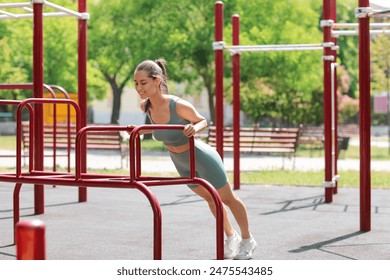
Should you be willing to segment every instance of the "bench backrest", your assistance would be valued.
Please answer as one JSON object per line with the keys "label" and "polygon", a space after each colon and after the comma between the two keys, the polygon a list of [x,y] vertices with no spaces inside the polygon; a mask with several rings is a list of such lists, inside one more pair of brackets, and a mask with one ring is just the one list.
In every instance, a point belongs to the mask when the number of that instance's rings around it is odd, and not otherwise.
{"label": "bench backrest", "polygon": [[[54,146],[58,149],[75,149],[76,127],[72,124],[68,129],[68,125],[64,123],[60,123],[55,126],[44,124],[44,147],[49,149],[54,147]],[[120,150],[122,147],[122,139],[118,131],[91,131],[86,134],[87,140],[87,149],[112,150]],[[28,122],[23,122],[22,129],[23,146],[26,150],[29,147],[30,143],[29,126]]]}
{"label": "bench backrest", "polygon": [[[299,136],[300,128],[269,128],[252,127],[248,128],[240,128],[240,152],[265,153],[294,153],[296,150]],[[224,149],[226,151],[233,151],[234,139],[234,132],[232,127],[224,127],[223,135]],[[208,143],[215,148],[216,145],[216,128],[213,126],[209,128]]]}

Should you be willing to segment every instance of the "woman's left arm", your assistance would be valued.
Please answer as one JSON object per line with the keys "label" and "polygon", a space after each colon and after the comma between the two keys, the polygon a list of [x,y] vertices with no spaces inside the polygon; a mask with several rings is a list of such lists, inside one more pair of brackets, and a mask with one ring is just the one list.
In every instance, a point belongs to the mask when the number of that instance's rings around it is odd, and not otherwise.
{"label": "woman's left arm", "polygon": [[188,137],[194,136],[197,133],[201,131],[207,127],[207,121],[195,108],[192,104],[184,100],[179,100],[176,104],[176,110],[178,115],[182,118],[189,121],[191,123],[187,125],[183,131],[184,134]]}

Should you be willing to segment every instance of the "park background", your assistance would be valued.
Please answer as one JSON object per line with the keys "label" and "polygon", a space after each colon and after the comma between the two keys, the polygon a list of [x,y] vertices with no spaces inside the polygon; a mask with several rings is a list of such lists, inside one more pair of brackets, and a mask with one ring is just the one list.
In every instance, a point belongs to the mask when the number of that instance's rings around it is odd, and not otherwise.
{"label": "park background", "polygon": [[[171,93],[189,99],[210,122],[214,123],[214,53],[212,49],[214,38],[214,1],[207,0],[191,1],[166,0],[157,2],[148,0],[127,1],[123,0],[108,1],[90,0],[87,5],[91,17],[88,23],[88,79],[89,123],[110,124],[141,124],[148,121],[139,109],[140,100],[134,89],[133,74],[135,66],[142,60],[163,57],[168,61],[169,87]],[[279,52],[271,53],[243,54],[241,58],[241,125],[266,127],[323,126],[323,65],[321,52]],[[263,0],[224,0],[225,15],[239,13],[241,21],[240,40],[242,45],[316,43],[322,42],[322,0],[267,1]],[[45,83],[61,85],[77,100],[77,23],[74,18],[47,18],[44,22]],[[372,136],[376,137],[373,142],[372,159],[388,160],[390,155],[388,147],[390,129],[388,124],[390,120],[387,100],[390,85],[390,34],[372,35],[371,50]],[[341,157],[358,159],[358,44],[356,36],[340,36],[337,42],[340,48],[338,55],[338,125],[354,125],[356,138],[351,139],[349,150]],[[0,21],[0,55],[3,59],[0,75],[1,83],[12,83],[32,81],[32,20],[27,19],[16,21],[6,20]],[[226,52],[224,118],[226,127],[232,124],[232,108],[231,67],[229,55]],[[337,1],[338,22],[357,22],[355,15],[356,0]],[[1,134],[12,134],[15,128],[13,107],[1,106]],[[21,99],[32,97],[32,91],[1,91],[1,99]],[[323,156],[322,144],[313,148],[301,146],[297,153],[298,156]],[[225,42],[231,42],[231,19],[225,16]],[[370,2],[373,8],[389,8],[388,0],[375,0]],[[55,3],[77,10],[77,1],[59,0]],[[374,19],[378,22],[389,22],[389,17],[385,15]],[[383,179],[379,185],[389,185]],[[3,149],[7,138],[2,138]],[[382,179],[383,175],[373,177]]]}

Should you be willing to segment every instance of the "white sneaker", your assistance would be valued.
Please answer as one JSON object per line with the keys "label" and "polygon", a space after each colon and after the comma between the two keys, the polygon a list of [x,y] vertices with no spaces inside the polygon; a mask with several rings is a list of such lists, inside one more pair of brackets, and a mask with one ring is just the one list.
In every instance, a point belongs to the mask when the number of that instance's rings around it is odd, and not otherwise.
{"label": "white sneaker", "polygon": [[251,237],[247,239],[243,239],[240,244],[240,248],[239,251],[234,258],[236,260],[248,260],[252,258],[252,255],[257,246],[257,243],[253,237],[251,235]]}
{"label": "white sneaker", "polygon": [[224,258],[226,259],[230,259],[234,257],[235,257],[238,252],[241,240],[241,237],[236,233],[238,232],[234,232],[234,234],[226,239],[225,241],[224,248]]}

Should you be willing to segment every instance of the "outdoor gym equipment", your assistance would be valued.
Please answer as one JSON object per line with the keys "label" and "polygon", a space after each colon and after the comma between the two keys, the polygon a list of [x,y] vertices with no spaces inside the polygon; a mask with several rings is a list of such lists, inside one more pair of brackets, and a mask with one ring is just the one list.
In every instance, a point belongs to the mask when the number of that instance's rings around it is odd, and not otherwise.
{"label": "outdoor gym equipment", "polygon": [[[225,49],[232,53],[233,99],[233,123],[235,131],[239,132],[239,76],[240,54],[244,52],[265,51],[282,51],[315,50],[323,48],[324,98],[324,130],[325,170],[323,186],[325,187],[325,202],[332,202],[333,194],[337,193],[337,182],[339,178],[337,174],[337,152],[338,148],[337,121],[337,99],[335,94],[337,89],[336,61],[338,48],[336,38],[341,35],[352,35],[357,33],[359,37],[359,100],[360,108],[359,112],[360,140],[360,230],[369,232],[371,228],[371,190],[370,171],[371,161],[370,138],[371,134],[370,121],[370,34],[384,33],[388,34],[390,30],[377,30],[377,28],[389,27],[389,24],[370,24],[370,18],[380,15],[390,13],[390,9],[380,10],[373,10],[370,6],[369,0],[358,0],[358,7],[355,11],[356,18],[358,18],[358,24],[336,24],[336,0],[323,0],[323,19],[321,23],[323,30],[323,43],[319,45],[281,45],[259,46],[239,46],[239,16],[234,14],[232,18],[233,32],[233,46],[226,47],[223,38],[223,4],[220,0],[215,3],[215,41],[213,45],[215,56],[216,129],[216,149],[223,158],[223,70],[224,60],[223,53]],[[234,174],[234,188],[239,189],[239,133],[235,133]],[[335,31],[332,27],[339,28],[358,27],[357,31]]]}

